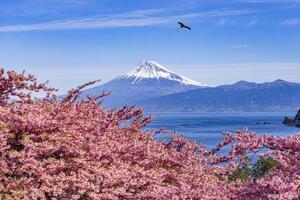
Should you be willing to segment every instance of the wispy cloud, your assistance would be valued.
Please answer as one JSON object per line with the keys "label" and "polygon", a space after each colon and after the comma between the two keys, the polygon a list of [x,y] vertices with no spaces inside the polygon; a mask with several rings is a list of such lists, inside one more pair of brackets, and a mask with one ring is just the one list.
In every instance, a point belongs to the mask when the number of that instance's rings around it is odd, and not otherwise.
{"label": "wispy cloud", "polygon": [[300,19],[298,18],[294,18],[286,20],[285,20],[280,23],[280,25],[285,26],[300,26]]}
{"label": "wispy cloud", "polygon": [[300,3],[300,0],[220,0],[218,1],[227,2],[234,2],[249,3],[278,3],[282,4],[291,3]]}
{"label": "wispy cloud", "polygon": [[196,18],[209,18],[218,17],[235,16],[246,15],[257,11],[254,11],[245,9],[235,10],[213,10],[205,12],[188,13],[184,14],[172,15],[167,15],[166,10],[158,9],[152,9],[150,10],[140,10],[124,13],[115,14],[106,16],[98,17],[94,17],[74,19],[68,19],[58,20],[32,24],[20,24],[16,25],[0,26],[0,32],[8,32],[27,31],[50,30],[59,30],[82,29],[93,29],[110,28],[127,27],[148,26],[159,25],[171,23],[175,22],[179,19]]}
{"label": "wispy cloud", "polygon": [[41,0],[25,0],[27,1],[21,0],[16,0],[16,2],[11,1],[7,3],[0,3],[0,11],[3,17],[4,16],[24,16],[28,17],[29,16],[52,15],[63,15],[67,13],[68,11],[72,11],[79,10],[93,3],[93,1],[89,0]]}
{"label": "wispy cloud", "polygon": [[235,49],[248,48],[252,46],[248,44],[241,44],[239,45],[233,45],[228,47],[228,48]]}
{"label": "wispy cloud", "polygon": [[251,27],[257,24],[258,22],[257,20],[253,19],[235,19],[227,18],[223,18],[218,21],[216,25],[219,26],[230,27],[234,26]]}

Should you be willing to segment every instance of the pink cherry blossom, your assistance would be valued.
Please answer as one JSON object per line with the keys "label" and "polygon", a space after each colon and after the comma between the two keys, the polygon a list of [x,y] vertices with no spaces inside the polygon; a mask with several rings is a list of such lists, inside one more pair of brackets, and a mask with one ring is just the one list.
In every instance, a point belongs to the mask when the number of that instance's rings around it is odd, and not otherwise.
{"label": "pink cherry blossom", "polygon": [[[170,135],[171,140],[167,141],[158,141],[152,137],[159,132],[141,130],[153,120],[151,116],[144,116],[141,109],[125,106],[119,109],[104,109],[98,100],[108,94],[101,94],[97,97],[89,97],[85,99],[78,99],[81,90],[93,82],[84,85],[70,91],[67,97],[61,100],[51,93],[54,89],[48,87],[44,84],[38,84],[35,77],[31,75],[19,74],[1,69],[0,75],[0,199],[150,199],[257,199],[298,199],[300,195],[300,138],[298,134],[286,137],[264,136],[258,136],[254,133],[247,130],[239,131],[235,133],[224,133],[226,139],[210,151],[203,146],[179,136],[163,130],[159,133]],[[271,157],[279,164],[257,180],[250,176],[243,180],[239,179],[236,172],[250,166],[257,154],[262,157]],[[44,99],[35,99],[31,97],[30,92],[44,92],[48,93]],[[222,154],[222,149],[229,145],[231,149],[228,154]]]}

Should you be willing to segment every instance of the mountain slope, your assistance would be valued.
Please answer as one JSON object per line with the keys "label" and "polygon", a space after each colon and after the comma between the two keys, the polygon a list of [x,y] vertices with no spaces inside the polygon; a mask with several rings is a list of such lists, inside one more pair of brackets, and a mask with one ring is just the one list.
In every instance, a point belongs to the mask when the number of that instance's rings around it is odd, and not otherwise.
{"label": "mountain slope", "polygon": [[277,81],[259,84],[245,81],[240,81],[232,85],[227,85],[211,88],[205,88],[173,94],[138,102],[138,105],[145,108],[149,111],[196,111],[200,112],[217,111],[279,111],[296,110],[300,105],[300,84],[288,82],[281,80],[277,80]]}
{"label": "mountain slope", "polygon": [[145,60],[139,64],[138,67],[116,78],[119,79],[128,79],[132,80],[132,85],[136,84],[140,81],[147,79],[154,79],[158,80],[158,81],[163,79],[173,81],[186,85],[201,86],[201,87],[208,86],[204,84],[190,79],[180,75],[176,74],[170,70],[166,68],[154,61],[147,61]]}
{"label": "mountain slope", "polygon": [[121,106],[125,104],[129,104],[133,105],[137,102],[151,98],[162,96],[175,93],[187,91],[204,87],[208,87],[205,84],[192,80],[180,75],[176,74],[170,70],[160,65],[154,61],[146,61],[146,60],[142,62],[135,68],[126,73],[121,75],[109,82],[101,86],[95,87],[84,91],[83,95],[94,95],[99,94],[105,91],[111,92],[111,95],[105,98],[104,102],[104,106],[109,107],[116,107]]}

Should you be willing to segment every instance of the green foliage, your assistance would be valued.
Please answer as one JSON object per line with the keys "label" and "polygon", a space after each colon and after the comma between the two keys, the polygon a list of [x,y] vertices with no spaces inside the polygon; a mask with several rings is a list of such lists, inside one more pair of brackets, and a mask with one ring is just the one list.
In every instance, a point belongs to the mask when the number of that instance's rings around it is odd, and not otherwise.
{"label": "green foliage", "polygon": [[255,181],[260,178],[266,175],[270,170],[274,169],[277,165],[277,161],[272,158],[273,157],[269,157],[265,159],[260,159],[253,165],[252,170],[252,176],[254,180]]}
{"label": "green foliage", "polygon": [[[262,158],[258,160],[252,165],[251,166],[249,165],[245,167],[236,169],[230,174],[226,174],[228,182],[231,182],[235,180],[247,181],[250,178],[252,178],[254,182],[255,181],[260,178],[266,175],[266,174],[277,166],[277,161],[272,158],[273,157],[269,157],[264,159]],[[224,177],[220,175],[217,175],[217,176],[220,180],[224,180]]]}

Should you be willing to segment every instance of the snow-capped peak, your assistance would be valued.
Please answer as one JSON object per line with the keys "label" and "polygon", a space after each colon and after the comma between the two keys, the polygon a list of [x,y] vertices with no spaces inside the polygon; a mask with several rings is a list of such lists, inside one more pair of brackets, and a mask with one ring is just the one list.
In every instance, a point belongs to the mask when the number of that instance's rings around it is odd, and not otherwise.
{"label": "snow-capped peak", "polygon": [[166,68],[154,61],[143,60],[137,67],[126,73],[118,77],[121,78],[132,78],[133,80],[133,84],[143,79],[158,79],[162,78],[179,82],[185,85],[188,85],[203,86],[201,87],[208,86],[204,84],[190,79],[180,75],[176,74],[170,70]]}

